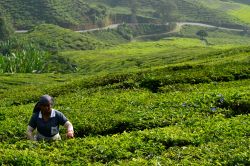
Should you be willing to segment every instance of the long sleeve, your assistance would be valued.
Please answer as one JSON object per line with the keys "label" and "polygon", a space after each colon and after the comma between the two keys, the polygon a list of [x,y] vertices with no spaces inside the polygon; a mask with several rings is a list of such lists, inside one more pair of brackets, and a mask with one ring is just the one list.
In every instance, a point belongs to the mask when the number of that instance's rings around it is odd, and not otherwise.
{"label": "long sleeve", "polygon": [[74,132],[73,127],[73,126],[68,120],[64,125],[64,126],[67,130],[67,132]]}

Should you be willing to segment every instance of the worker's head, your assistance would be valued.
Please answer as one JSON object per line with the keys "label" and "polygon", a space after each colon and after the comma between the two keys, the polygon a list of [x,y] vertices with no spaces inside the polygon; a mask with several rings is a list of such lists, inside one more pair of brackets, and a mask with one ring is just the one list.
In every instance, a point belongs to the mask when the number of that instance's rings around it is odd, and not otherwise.
{"label": "worker's head", "polygon": [[43,95],[42,97],[41,95],[39,102],[39,106],[42,112],[43,113],[45,113],[46,114],[51,112],[53,103],[53,98],[51,96],[47,95]]}
{"label": "worker's head", "polygon": [[54,103],[53,98],[51,96],[47,95],[42,95],[44,96],[41,96],[39,100],[35,106],[34,110],[32,111],[35,112],[42,111],[40,112],[47,114],[45,113],[50,113],[52,109],[52,107]]}
{"label": "worker's head", "polygon": [[54,102],[52,97],[48,95],[44,95],[42,96],[41,96],[38,103],[41,105],[44,105],[45,103],[45,105],[49,103],[52,107],[54,103]]}

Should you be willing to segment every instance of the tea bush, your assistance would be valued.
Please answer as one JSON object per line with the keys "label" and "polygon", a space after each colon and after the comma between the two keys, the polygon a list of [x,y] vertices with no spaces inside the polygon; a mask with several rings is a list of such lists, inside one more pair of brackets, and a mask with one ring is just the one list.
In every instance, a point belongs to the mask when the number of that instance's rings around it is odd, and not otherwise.
{"label": "tea bush", "polygon": [[[201,47],[189,49],[196,41],[189,43],[187,39],[179,39],[169,42],[160,41],[153,43],[134,44],[137,49],[129,53],[128,49],[133,48],[131,45],[119,46],[120,52],[128,51],[127,59],[137,55],[144,57],[137,52],[144,50],[146,55],[152,55],[151,59],[157,59],[147,46],[152,46],[156,50],[160,48],[163,52],[167,50],[176,50],[188,48],[191,53],[173,57],[166,55],[166,59],[171,58],[173,62],[149,68],[129,69],[125,66],[119,68],[120,72],[102,72],[61,74],[57,73],[43,74],[30,73],[0,74],[0,129],[0,164],[5,165],[114,165],[191,165],[249,165],[249,132],[249,103],[250,90],[249,83],[249,53],[248,48],[224,48],[218,49],[210,48],[205,51],[197,52]],[[63,141],[55,142],[34,142],[27,140],[25,133],[34,106],[42,94],[48,94],[55,97],[55,109],[62,111],[74,125],[75,139],[67,140],[65,134],[65,129],[61,127],[60,131]],[[99,65],[104,64],[95,57],[96,52],[88,51],[84,53],[93,53],[91,58]],[[74,56],[74,52],[70,52],[71,58],[77,61]],[[111,53],[104,49],[103,54]],[[95,66],[90,65],[92,71]]]}

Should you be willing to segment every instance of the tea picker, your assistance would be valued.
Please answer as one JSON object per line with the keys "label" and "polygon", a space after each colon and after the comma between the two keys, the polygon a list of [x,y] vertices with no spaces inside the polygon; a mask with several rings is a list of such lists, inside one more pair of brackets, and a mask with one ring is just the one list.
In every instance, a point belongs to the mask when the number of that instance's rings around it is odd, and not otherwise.
{"label": "tea picker", "polygon": [[[73,138],[74,137],[74,133],[73,126],[69,120],[64,116],[64,114],[59,111],[52,108],[54,102],[52,97],[48,95],[43,95],[34,107],[32,116],[31,116],[27,129],[27,135],[28,139],[38,141],[43,140],[48,141],[61,140],[61,137],[59,133],[59,126],[61,125],[65,127],[67,131],[66,135],[68,139],[69,138]],[[37,129],[37,133],[34,136],[33,132]]]}

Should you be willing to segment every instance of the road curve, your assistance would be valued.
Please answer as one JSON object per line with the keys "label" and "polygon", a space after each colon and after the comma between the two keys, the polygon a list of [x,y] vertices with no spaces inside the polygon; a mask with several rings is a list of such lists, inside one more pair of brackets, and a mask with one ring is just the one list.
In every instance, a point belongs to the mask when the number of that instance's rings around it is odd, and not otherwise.
{"label": "road curve", "polygon": [[176,25],[181,27],[185,25],[191,25],[196,26],[207,27],[220,29],[224,30],[235,31],[240,31],[238,32],[243,31],[245,30],[241,29],[228,28],[216,26],[211,25],[202,23],[187,22],[177,22]]}

